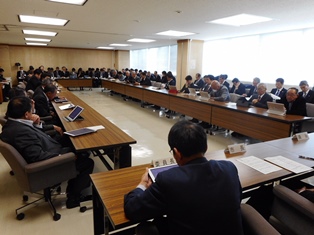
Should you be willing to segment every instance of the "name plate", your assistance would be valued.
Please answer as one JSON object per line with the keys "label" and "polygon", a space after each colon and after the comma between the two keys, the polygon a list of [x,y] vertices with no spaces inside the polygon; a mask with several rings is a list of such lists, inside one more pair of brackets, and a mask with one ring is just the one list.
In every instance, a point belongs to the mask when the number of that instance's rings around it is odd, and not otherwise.
{"label": "name plate", "polygon": [[241,144],[228,145],[228,150],[230,154],[238,153],[240,152],[244,152],[246,151],[246,147],[244,143],[239,143]]}
{"label": "name plate", "polygon": [[299,133],[295,134],[293,139],[295,139],[299,141],[302,140],[308,140],[309,138],[308,133],[306,132],[301,132],[303,133]]}

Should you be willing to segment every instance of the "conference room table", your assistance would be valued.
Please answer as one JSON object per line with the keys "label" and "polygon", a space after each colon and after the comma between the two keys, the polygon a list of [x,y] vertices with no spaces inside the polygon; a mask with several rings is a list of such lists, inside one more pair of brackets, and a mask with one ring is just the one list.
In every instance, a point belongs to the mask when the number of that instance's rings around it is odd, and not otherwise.
{"label": "conference room table", "polygon": [[[59,93],[57,97],[65,97],[69,102],[61,103],[52,102],[58,116],[65,130],[69,131],[87,127],[103,125],[104,129],[97,130],[96,132],[76,137],[69,137],[74,147],[77,152],[86,151],[92,151],[94,155],[98,155],[108,169],[116,169],[131,166],[131,144],[135,144],[136,140],[131,137],[107,119],[71,92],[66,90]],[[64,118],[69,114],[71,110],[62,110],[58,107],[70,103],[84,107],[84,109],[81,115],[85,120],[76,120],[71,123]],[[109,160],[108,155],[111,156]]]}
{"label": "conference room table", "polygon": [[[313,175],[314,171],[297,174],[295,174],[290,171],[283,169],[268,174],[264,174],[238,161],[238,159],[243,157],[254,156],[262,159],[266,157],[282,156],[303,164],[312,168],[314,167],[314,161],[298,158],[299,154],[307,154],[312,157],[314,154],[310,155],[314,144],[314,133],[309,135],[310,139],[299,141],[294,140],[290,137],[277,140],[259,143],[246,146],[246,151],[234,154],[230,154],[224,150],[210,152],[210,146],[208,146],[208,151],[205,156],[209,160],[227,160],[233,162],[237,168],[243,192],[243,197],[249,196],[252,191],[259,186],[280,181],[288,178],[295,177],[304,178]],[[125,217],[123,205],[124,205],[124,195],[134,189],[140,181],[141,177],[145,171],[146,167],[153,167],[149,164],[141,165],[117,170],[109,172],[96,173],[91,175],[93,190],[93,204],[94,234],[108,234],[110,231],[127,227],[134,224]]]}
{"label": "conference room table", "polygon": [[168,109],[197,119],[201,121],[207,122],[220,127],[237,132],[244,135],[263,141],[268,141],[291,136],[295,124],[309,120],[311,118],[297,115],[286,115],[284,116],[269,114],[266,109],[254,107],[240,107],[231,102],[221,102],[210,99],[206,100],[202,99],[198,96],[181,93],[172,93],[164,89],[151,86],[144,86],[128,84],[114,80],[106,80],[102,79],[102,86],[117,93],[135,98],[145,102],[163,107]]}
{"label": "conference room table", "polygon": [[78,78],[74,79],[68,78],[57,78],[56,81],[57,81],[59,85],[61,85],[66,88],[75,87],[75,88],[80,87],[86,87],[91,89],[93,86],[93,79],[91,78]]}

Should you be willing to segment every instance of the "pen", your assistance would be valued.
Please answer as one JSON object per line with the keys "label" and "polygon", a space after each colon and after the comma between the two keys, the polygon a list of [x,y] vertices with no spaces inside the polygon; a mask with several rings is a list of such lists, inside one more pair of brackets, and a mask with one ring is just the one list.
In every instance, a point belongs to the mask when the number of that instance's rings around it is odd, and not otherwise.
{"label": "pen", "polygon": [[310,157],[306,157],[306,156],[299,155],[299,158],[310,160],[313,160],[314,162],[314,158]]}

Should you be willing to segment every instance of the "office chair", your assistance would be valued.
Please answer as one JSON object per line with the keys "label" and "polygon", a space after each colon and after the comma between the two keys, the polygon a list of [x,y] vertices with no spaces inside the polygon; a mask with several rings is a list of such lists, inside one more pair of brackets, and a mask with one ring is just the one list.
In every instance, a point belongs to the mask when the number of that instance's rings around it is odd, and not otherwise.
{"label": "office chair", "polygon": [[306,132],[311,133],[309,132],[314,132],[314,104],[310,103],[306,103],[306,106],[307,116],[312,118],[311,120],[307,121],[306,121],[302,123],[301,132]]}
{"label": "office chair", "polygon": [[[16,149],[12,146],[0,140],[0,151],[14,172],[14,175],[21,189],[26,192],[35,193],[43,189],[43,197],[33,202],[27,204],[17,209],[16,210],[16,219],[21,220],[25,217],[24,213],[19,213],[20,210],[39,201],[43,199],[50,204],[53,211],[53,219],[57,222],[62,216],[58,214],[52,202],[51,198],[53,190],[58,185],[62,182],[70,179],[76,177],[77,174],[75,162],[75,157],[74,153],[68,153],[52,158],[38,162],[28,164],[25,160]],[[28,197],[24,195],[22,200],[27,201]]]}
{"label": "office chair", "polygon": [[275,196],[272,208],[272,212],[270,218],[270,223],[281,233],[287,235],[302,235],[313,234],[314,230],[314,203],[305,198],[292,190],[282,185],[279,185],[273,188],[274,196]]}

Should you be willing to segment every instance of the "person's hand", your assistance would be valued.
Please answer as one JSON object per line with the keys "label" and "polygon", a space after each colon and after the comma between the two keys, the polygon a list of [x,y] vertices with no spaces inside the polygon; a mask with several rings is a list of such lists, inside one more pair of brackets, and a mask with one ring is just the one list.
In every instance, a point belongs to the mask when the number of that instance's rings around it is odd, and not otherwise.
{"label": "person's hand", "polygon": [[253,99],[252,102],[252,104],[256,104],[258,101],[258,99]]}
{"label": "person's hand", "polygon": [[63,135],[63,131],[61,127],[53,125],[55,131],[56,131],[62,136]]}
{"label": "person's hand", "polygon": [[31,119],[33,122],[33,124],[40,124],[40,117],[38,115],[34,114],[32,114]]}
{"label": "person's hand", "polygon": [[142,176],[140,183],[142,185],[146,188],[150,187],[152,183],[152,181],[148,175],[148,168],[146,168],[146,170],[144,174]]}

